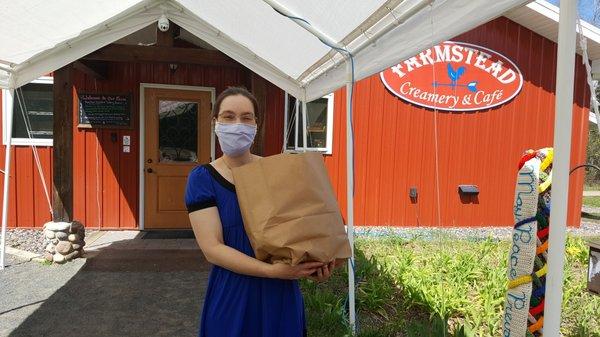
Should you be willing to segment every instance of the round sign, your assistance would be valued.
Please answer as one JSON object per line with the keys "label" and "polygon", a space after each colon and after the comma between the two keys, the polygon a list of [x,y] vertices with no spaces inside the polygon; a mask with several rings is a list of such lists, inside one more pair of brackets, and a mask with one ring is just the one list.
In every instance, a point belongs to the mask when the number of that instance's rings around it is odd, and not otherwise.
{"label": "round sign", "polygon": [[523,78],[520,71],[514,63],[504,56],[492,50],[476,45],[459,42],[446,41],[381,72],[380,77],[385,86],[395,95],[413,104],[433,109],[452,111],[468,111],[488,109],[505,103],[515,97],[521,90],[523,83]]}

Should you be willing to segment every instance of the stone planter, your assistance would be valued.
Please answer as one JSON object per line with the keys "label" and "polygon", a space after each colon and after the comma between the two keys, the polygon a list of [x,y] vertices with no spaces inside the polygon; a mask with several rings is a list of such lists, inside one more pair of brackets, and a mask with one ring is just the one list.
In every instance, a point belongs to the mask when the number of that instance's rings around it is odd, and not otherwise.
{"label": "stone planter", "polygon": [[44,233],[46,246],[44,256],[48,261],[58,263],[64,263],[84,254],[83,248],[85,245],[85,229],[82,223],[77,221],[71,222],[49,222],[44,225]]}

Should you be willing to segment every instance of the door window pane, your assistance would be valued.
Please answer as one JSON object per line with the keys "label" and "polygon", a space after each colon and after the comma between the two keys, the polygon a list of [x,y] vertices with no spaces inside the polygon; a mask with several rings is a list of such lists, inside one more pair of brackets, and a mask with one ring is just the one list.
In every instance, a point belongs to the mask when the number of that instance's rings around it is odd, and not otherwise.
{"label": "door window pane", "polygon": [[198,136],[197,122],[198,118],[198,104],[193,102],[159,100],[159,138],[159,162],[197,162],[198,144],[197,142]]}

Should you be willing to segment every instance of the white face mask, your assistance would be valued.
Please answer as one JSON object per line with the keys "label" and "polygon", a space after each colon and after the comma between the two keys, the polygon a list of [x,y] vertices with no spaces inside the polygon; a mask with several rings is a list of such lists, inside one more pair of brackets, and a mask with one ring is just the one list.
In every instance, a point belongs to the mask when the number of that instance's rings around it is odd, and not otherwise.
{"label": "white face mask", "polygon": [[252,146],[257,130],[257,126],[241,123],[237,123],[233,124],[216,122],[215,131],[218,138],[221,149],[226,155],[233,157],[239,156],[246,152]]}

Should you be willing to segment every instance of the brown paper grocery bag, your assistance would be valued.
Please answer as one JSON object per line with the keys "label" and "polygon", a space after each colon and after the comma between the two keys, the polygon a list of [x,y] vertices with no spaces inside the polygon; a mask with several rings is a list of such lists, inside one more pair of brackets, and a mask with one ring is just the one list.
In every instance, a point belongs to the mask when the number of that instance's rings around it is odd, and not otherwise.
{"label": "brown paper grocery bag", "polygon": [[294,264],[307,261],[329,262],[334,259],[344,259],[350,257],[351,252],[343,221],[321,154],[315,153],[303,153],[301,154],[282,154],[263,158],[258,161],[233,169],[233,174],[238,198],[246,230],[257,259],[269,262],[282,262]]}

